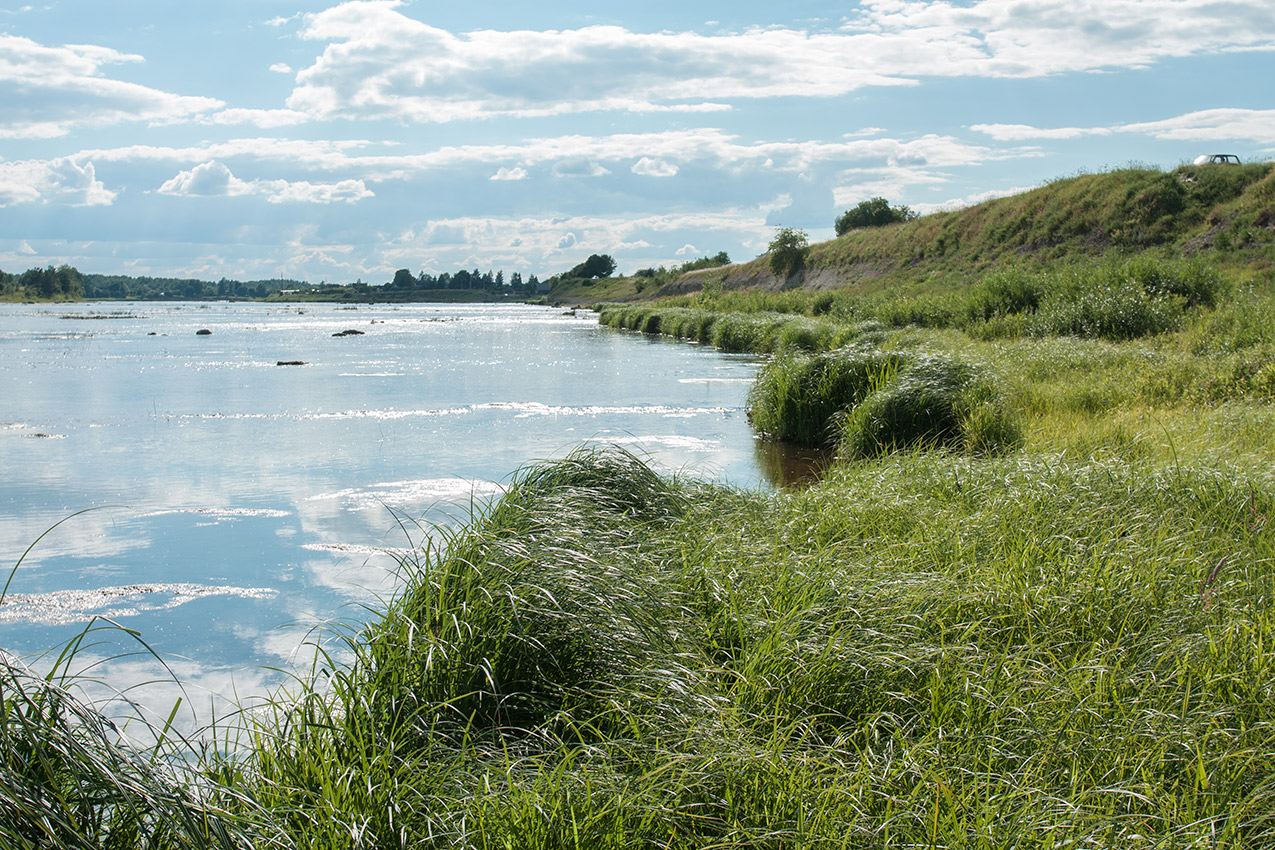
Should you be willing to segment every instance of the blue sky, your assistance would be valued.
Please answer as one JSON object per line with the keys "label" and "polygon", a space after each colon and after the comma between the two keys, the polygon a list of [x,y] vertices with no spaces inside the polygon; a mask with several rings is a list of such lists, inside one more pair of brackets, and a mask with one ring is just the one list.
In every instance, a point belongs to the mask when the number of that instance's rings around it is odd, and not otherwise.
{"label": "blue sky", "polygon": [[873,0],[857,4],[824,2],[587,3],[222,0],[214,4],[145,0],[49,0],[0,6],[0,270],[68,262],[89,273],[385,282],[397,267],[434,273],[464,268],[548,275],[569,268],[595,252],[615,255],[622,273],[726,250],[737,261],[757,256],[781,224],[828,239],[836,214],[876,194],[926,213],[1020,191],[1065,175],[1137,163],[1171,168],[1203,152],[1237,153],[1244,161],[1275,157],[1275,3],[1265,0]]}

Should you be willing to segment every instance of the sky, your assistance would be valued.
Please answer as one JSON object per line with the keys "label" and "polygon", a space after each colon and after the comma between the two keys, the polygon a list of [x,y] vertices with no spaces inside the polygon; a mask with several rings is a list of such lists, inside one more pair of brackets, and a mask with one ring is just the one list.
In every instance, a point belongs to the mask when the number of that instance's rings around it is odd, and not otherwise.
{"label": "sky", "polygon": [[1170,169],[1203,153],[1235,153],[1245,161],[1275,158],[1275,4],[1269,0],[817,0],[608,3],[579,0],[436,2],[429,0],[196,0],[55,0],[22,5],[0,0],[0,270],[69,263],[89,274],[384,283],[400,268],[434,274],[463,268],[548,276],[601,252],[616,257],[622,274],[726,251],[737,262],[761,255],[778,226],[806,229],[813,241],[832,237],[836,215],[875,195],[927,214],[1029,189],[1062,177],[1134,165]]}

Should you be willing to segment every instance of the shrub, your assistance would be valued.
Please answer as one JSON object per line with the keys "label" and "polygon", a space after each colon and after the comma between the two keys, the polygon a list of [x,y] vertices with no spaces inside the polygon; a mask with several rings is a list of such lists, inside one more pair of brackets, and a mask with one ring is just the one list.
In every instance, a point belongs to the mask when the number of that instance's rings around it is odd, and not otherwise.
{"label": "shrub", "polygon": [[805,231],[785,227],[777,229],[775,236],[768,245],[769,259],[769,267],[774,274],[785,280],[804,268],[808,247],[808,235]]}
{"label": "shrub", "polygon": [[837,236],[841,236],[855,229],[886,226],[890,224],[908,221],[918,216],[905,205],[891,206],[885,198],[879,196],[861,202],[854,208],[843,213],[835,222],[835,231]]}
{"label": "shrub", "polygon": [[1118,273],[1137,283],[1147,295],[1155,297],[1170,296],[1179,296],[1185,299],[1188,307],[1214,306],[1223,286],[1222,279],[1214,269],[1198,260],[1166,262],[1147,257],[1140,257],[1125,263]]}

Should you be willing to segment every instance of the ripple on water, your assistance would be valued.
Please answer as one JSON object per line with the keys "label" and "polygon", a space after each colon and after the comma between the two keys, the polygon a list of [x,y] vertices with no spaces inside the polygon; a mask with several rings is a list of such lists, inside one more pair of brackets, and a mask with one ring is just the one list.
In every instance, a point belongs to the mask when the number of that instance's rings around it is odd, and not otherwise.
{"label": "ripple on water", "polygon": [[396,507],[457,500],[495,495],[503,491],[503,487],[494,482],[456,478],[440,478],[376,483],[365,488],[353,488],[311,496],[306,501],[338,500],[349,510],[381,510],[387,507]]}
{"label": "ripple on water", "polygon": [[260,599],[274,598],[278,591],[271,589],[172,583],[160,583],[58,591],[34,594],[9,594],[0,608],[0,623],[22,622],[53,626],[87,622],[97,617],[122,618],[152,611],[175,608],[197,599],[218,596]]}

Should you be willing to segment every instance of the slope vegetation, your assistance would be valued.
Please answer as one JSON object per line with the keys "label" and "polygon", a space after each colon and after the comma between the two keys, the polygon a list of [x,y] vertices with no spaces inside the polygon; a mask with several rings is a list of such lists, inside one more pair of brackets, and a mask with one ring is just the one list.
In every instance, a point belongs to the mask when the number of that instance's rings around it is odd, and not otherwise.
{"label": "slope vegetation", "polygon": [[653,294],[663,296],[690,293],[712,283],[727,289],[832,288],[855,284],[869,291],[888,286],[923,290],[967,281],[1007,262],[1039,264],[1112,252],[1194,255],[1207,251],[1225,264],[1268,265],[1275,261],[1275,163],[1263,163],[1240,166],[1184,166],[1168,173],[1153,169],[1126,169],[1064,178],[1024,193],[881,228],[862,229],[811,247],[803,271],[783,281],[771,272],[765,256],[749,262],[685,275]]}

